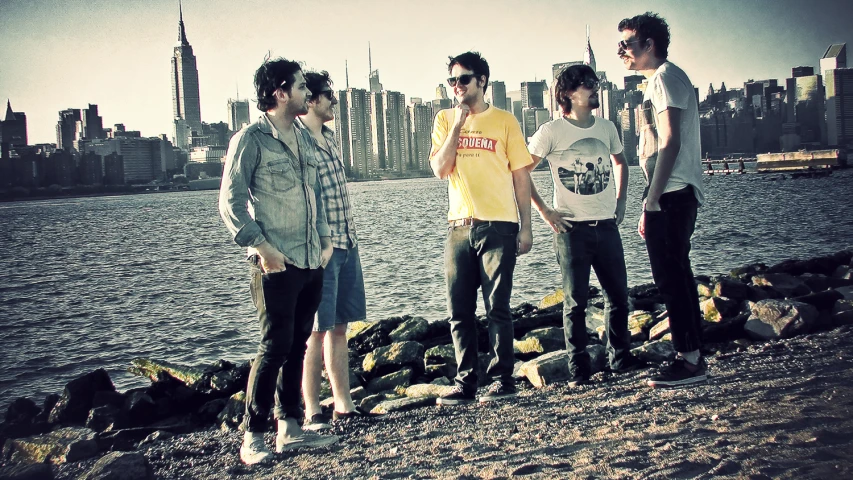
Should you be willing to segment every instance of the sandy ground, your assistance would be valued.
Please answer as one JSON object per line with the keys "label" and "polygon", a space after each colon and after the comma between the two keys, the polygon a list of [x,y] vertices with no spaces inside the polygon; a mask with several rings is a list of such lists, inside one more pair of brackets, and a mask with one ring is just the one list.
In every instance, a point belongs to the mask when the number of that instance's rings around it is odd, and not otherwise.
{"label": "sandy ground", "polygon": [[[853,478],[853,326],[828,332],[738,348],[732,345],[707,357],[713,378],[706,384],[690,389],[650,390],[642,382],[652,371],[609,377],[597,374],[593,385],[573,389],[562,383],[539,390],[525,389],[513,400],[483,405],[476,404],[458,407],[430,407],[389,415],[376,420],[354,420],[336,424],[332,432],[341,436],[339,445],[317,449],[306,449],[277,456],[274,464],[245,467],[238,459],[240,435],[212,430],[179,436],[147,446],[142,451],[154,467],[156,478],[240,479],[317,478],[415,479],[424,478],[484,479],[513,478],[547,479],[630,478],[657,479],[708,478],[789,479],[830,479]],[[56,478],[77,478],[93,464],[95,459],[59,467]],[[271,447],[274,439],[271,432],[266,439]]]}

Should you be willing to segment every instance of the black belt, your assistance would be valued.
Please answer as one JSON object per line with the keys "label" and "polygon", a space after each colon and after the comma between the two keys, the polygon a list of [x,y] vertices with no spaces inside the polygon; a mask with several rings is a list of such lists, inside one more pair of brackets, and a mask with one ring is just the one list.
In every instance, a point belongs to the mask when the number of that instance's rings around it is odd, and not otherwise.
{"label": "black belt", "polygon": [[615,219],[601,219],[603,220],[581,221],[573,221],[569,220],[569,223],[573,225],[579,225],[592,226],[594,227],[600,225],[605,225],[609,222],[615,222]]}

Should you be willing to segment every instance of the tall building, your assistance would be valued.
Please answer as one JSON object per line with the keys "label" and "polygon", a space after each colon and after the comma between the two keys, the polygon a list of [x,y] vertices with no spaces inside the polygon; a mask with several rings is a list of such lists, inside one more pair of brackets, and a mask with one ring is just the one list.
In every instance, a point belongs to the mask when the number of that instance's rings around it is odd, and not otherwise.
{"label": "tall building", "polygon": [[439,99],[449,99],[448,95],[447,90],[444,84],[441,83],[437,85],[436,90],[436,98]]}
{"label": "tall building", "polygon": [[229,99],[227,103],[228,112],[227,123],[228,130],[235,132],[240,130],[245,125],[251,123],[250,116],[249,100],[241,100],[237,99]]}
{"label": "tall building", "polygon": [[645,81],[645,77],[642,75],[632,75],[624,77],[624,90],[638,90],[639,86]]}
{"label": "tall building", "polygon": [[[807,72],[806,67],[797,67],[793,69],[793,77],[786,80],[788,103],[788,123],[794,123],[801,144],[826,145],[827,139],[823,83],[821,75],[801,75]],[[809,69],[813,72],[813,68],[807,67]]]}
{"label": "tall building", "polygon": [[373,71],[372,64],[372,55],[369,43],[369,91],[373,93],[377,93],[382,92],[383,88],[382,84],[380,83],[378,69]]}
{"label": "tall building", "polygon": [[173,118],[184,122],[175,122],[175,142],[177,146],[185,145],[181,137],[185,135],[187,129],[191,132],[202,132],[200,109],[199,79],[196,61],[192,47],[187,40],[182,15],[182,8],[179,3],[179,28],[178,43],[175,47],[171,62],[172,66],[172,86]]}
{"label": "tall building", "polygon": [[409,160],[409,140],[406,125],[406,112],[405,97],[401,92],[387,91],[382,91],[383,117],[385,136],[386,168],[401,173],[410,169]]}
{"label": "tall building", "polygon": [[489,99],[488,103],[497,108],[504,110],[508,110],[506,100],[506,87],[503,81],[490,80],[488,90],[486,94]]}
{"label": "tall building", "polygon": [[[333,106],[335,118],[335,138],[340,150],[340,157],[345,169],[347,177],[352,178],[353,176],[351,159],[351,147],[349,142],[350,134],[350,121],[347,94],[347,90],[341,90],[337,92],[338,102]],[[348,87],[348,69],[346,69],[347,73],[347,89]]]}
{"label": "tall building", "polygon": [[429,170],[429,156],[431,148],[431,135],[433,115],[432,108],[428,105],[419,103],[408,107],[411,125],[412,139],[410,145],[411,161],[417,170]]}
{"label": "tall building", "polygon": [[810,76],[814,76],[814,68],[810,66],[798,66],[792,68],[792,77],[796,78]]}
{"label": "tall building", "polygon": [[368,92],[368,110],[370,131],[371,159],[371,171],[375,169],[384,170],[388,168],[386,152],[384,109],[383,97],[381,92]]}
{"label": "tall building", "polygon": [[2,120],[0,120],[0,141],[11,147],[22,147],[28,145],[26,114],[23,112],[13,112],[10,101],[7,98],[7,106],[5,114]]}
{"label": "tall building", "polygon": [[550,120],[550,114],[548,108],[539,107],[534,108],[524,108],[522,111],[523,120],[522,129],[525,139],[532,137],[539,127]]}
{"label": "tall building", "polygon": [[371,94],[364,89],[349,88],[340,95],[339,119],[341,124],[336,132],[342,153],[342,159],[352,177],[359,179],[367,178],[373,175],[374,167],[372,160],[373,150],[371,128],[371,121],[370,108]]}
{"label": "tall building", "polygon": [[89,104],[87,109],[81,111],[80,125],[78,127],[78,137],[85,140],[98,139],[102,139],[106,137],[103,127],[103,122],[102,118],[98,113],[98,105]]}
{"label": "tall building", "polygon": [[834,44],[829,46],[820,63],[821,73],[824,75],[826,102],[827,144],[833,146],[853,148],[853,68],[847,68],[847,61],[846,44]]}
{"label": "tall building", "polygon": [[593,70],[597,72],[595,57],[592,50],[590,41],[589,24],[586,27],[586,41],[587,39],[586,48],[584,54],[584,64],[590,66]]}
{"label": "tall building", "polygon": [[523,82],[521,84],[521,96],[522,108],[544,108],[544,101],[543,94],[546,89],[547,91],[547,86],[544,80],[543,81]]}
{"label": "tall building", "polygon": [[81,119],[81,113],[80,109],[68,109],[59,111],[59,119],[56,126],[57,144],[57,148],[70,152],[74,149],[74,142],[78,140],[77,133],[77,124]]}

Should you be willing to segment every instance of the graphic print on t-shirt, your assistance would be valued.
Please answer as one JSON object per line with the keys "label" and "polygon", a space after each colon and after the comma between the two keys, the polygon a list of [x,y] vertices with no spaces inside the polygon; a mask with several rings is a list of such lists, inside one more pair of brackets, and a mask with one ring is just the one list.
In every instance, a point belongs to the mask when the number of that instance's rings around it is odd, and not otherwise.
{"label": "graphic print on t-shirt", "polygon": [[562,153],[559,160],[556,164],[559,183],[572,193],[583,195],[591,195],[603,192],[607,188],[611,177],[610,150],[600,139],[588,137],[578,140]]}

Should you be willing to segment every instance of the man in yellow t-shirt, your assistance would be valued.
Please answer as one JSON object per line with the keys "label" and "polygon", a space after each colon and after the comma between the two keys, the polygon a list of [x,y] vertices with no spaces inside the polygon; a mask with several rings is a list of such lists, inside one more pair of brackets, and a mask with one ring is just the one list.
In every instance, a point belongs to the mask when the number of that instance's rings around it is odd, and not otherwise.
{"label": "man in yellow t-shirt", "polygon": [[486,372],[492,384],[478,400],[485,402],[511,397],[517,394],[513,378],[514,355],[513,344],[514,334],[510,309],[512,278],[517,256],[528,252],[533,244],[530,216],[530,177],[526,167],[532,163],[519,125],[512,114],[484,103],[484,94],[488,87],[489,65],[478,52],[467,52],[450,58],[448,83],[453,89],[459,106],[438,112],[434,123],[430,164],[437,177],[449,180],[449,229],[445,244],[445,269],[451,330],[458,367],[454,390],[436,400],[439,405],[455,405],[474,402],[478,385],[476,302],[477,289],[481,286],[487,316],[492,359]]}

